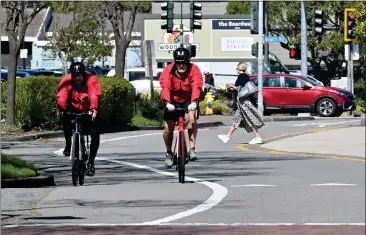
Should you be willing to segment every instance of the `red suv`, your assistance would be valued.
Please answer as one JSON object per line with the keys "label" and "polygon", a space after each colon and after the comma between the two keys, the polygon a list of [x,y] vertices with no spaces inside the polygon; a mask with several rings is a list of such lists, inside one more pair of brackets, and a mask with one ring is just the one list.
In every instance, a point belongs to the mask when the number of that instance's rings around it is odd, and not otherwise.
{"label": "red suv", "polygon": [[[328,117],[336,117],[341,115],[345,111],[354,110],[356,105],[355,99],[352,93],[343,89],[331,87],[325,87],[322,83],[310,77],[303,77],[298,75],[286,74],[263,74],[263,93],[264,111],[265,115],[269,115],[273,113],[318,113],[319,116]],[[249,76],[255,84],[258,86],[257,75],[253,76]],[[257,97],[258,94],[254,95]]]}

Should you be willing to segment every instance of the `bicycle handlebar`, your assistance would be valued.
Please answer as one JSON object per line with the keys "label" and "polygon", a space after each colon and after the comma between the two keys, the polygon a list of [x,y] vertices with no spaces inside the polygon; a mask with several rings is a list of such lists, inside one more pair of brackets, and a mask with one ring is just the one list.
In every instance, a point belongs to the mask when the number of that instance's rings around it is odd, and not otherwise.
{"label": "bicycle handlebar", "polygon": [[87,112],[75,113],[71,112],[63,112],[66,114],[72,116],[92,116]]}
{"label": "bicycle handlebar", "polygon": [[[189,109],[187,108],[182,108],[177,105],[175,105],[175,111],[186,111]],[[199,112],[200,114],[199,106],[197,106],[196,110],[197,112],[196,119],[199,119],[199,114],[200,116]]]}

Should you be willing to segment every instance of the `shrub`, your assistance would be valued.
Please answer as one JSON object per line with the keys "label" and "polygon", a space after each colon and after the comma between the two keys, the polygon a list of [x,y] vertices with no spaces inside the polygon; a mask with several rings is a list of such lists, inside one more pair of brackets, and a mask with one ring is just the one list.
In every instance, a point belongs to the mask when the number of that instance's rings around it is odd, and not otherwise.
{"label": "shrub", "polygon": [[[16,98],[15,96],[16,109],[15,113],[16,125],[26,131],[33,129],[41,129],[54,130],[59,128],[56,112],[57,107],[56,98],[57,86],[61,79],[56,77],[37,76],[37,77],[18,78],[16,82]],[[99,113],[101,117],[102,127],[127,125],[132,120],[135,95],[134,87],[126,80],[122,78],[108,77],[99,77],[102,89],[102,95],[99,104]],[[7,88],[7,83],[2,83],[2,105],[6,106]]]}
{"label": "shrub", "polygon": [[[213,114],[217,114],[216,115],[225,113],[225,112],[229,111],[230,108],[226,105],[216,101],[215,100],[212,104],[212,106]],[[206,101],[201,101],[199,104],[200,110],[200,112],[203,116],[206,112]]]}
{"label": "shrub", "polygon": [[135,89],[132,84],[127,81],[126,79],[114,77],[98,77],[101,83],[102,91],[102,96],[100,102],[100,106],[99,111],[101,118],[102,123],[104,127],[125,126],[131,122],[133,116],[135,97]]}
{"label": "shrub", "polygon": [[[57,128],[56,105],[56,96],[55,96],[60,78],[37,76],[38,77],[20,78],[16,79],[16,89],[15,102],[16,106],[15,111],[15,117],[16,125],[22,129],[28,131],[34,128],[52,130]],[[6,106],[7,92],[7,84],[6,82],[1,85],[3,90],[2,97],[2,105]]]}
{"label": "shrub", "polygon": [[164,103],[162,102],[160,96],[161,98],[160,92],[156,91],[154,91],[154,96],[152,100],[151,98],[151,94],[152,93],[148,92],[141,94],[136,104],[136,114],[138,114],[146,118],[154,120],[159,122],[163,121],[164,109]]}

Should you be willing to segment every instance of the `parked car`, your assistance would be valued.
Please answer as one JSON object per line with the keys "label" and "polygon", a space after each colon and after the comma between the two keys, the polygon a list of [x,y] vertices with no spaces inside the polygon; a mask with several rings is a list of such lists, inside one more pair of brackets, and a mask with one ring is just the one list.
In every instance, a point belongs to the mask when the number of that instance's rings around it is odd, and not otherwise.
{"label": "parked car", "polygon": [[63,76],[63,74],[59,72],[50,70],[42,69],[18,69],[19,72],[26,72],[30,74],[32,76],[54,76],[59,77]]}
{"label": "parked car", "polygon": [[[316,113],[320,116],[325,117],[333,117],[340,116],[343,112],[355,109],[356,105],[354,95],[350,92],[343,89],[332,87],[326,87],[311,78],[288,74],[265,74],[263,77],[263,92],[264,112],[267,116],[273,113]],[[250,76],[253,82],[258,85],[257,76]],[[257,97],[258,94],[254,95]]]}
{"label": "parked car", "polygon": [[[22,78],[30,76],[30,74],[26,72],[18,71],[16,73],[16,78]],[[5,72],[2,71],[1,74],[1,81],[3,82],[7,81],[8,76],[8,72],[7,71]]]}
{"label": "parked car", "polygon": [[[136,91],[136,95],[147,92],[150,92],[150,80],[145,74],[145,68],[143,67],[137,67],[135,68],[130,68],[125,70],[125,73],[124,78],[126,79],[135,87]],[[162,68],[157,68],[157,76],[153,77],[153,82],[154,90],[161,90],[160,83],[159,81],[160,75],[163,70]],[[107,76],[114,76],[115,74],[115,69],[111,69],[108,73]]]}

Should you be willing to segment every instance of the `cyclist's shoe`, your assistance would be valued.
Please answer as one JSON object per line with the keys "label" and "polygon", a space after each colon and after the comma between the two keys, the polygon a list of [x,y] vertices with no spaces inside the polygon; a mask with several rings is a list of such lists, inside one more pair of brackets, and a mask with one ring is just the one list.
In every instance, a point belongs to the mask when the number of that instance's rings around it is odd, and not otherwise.
{"label": "cyclist's shoe", "polygon": [[95,168],[93,163],[89,163],[87,166],[87,170],[86,174],[87,176],[91,176],[91,177],[95,175]]}
{"label": "cyclist's shoe", "polygon": [[169,168],[172,167],[173,163],[173,154],[170,152],[168,152],[166,153],[165,166]]}
{"label": "cyclist's shoe", "polygon": [[69,157],[71,152],[71,143],[66,143],[66,144],[65,148],[63,152],[64,156]]}
{"label": "cyclist's shoe", "polygon": [[190,149],[189,156],[190,154],[190,160],[193,161],[198,160],[197,157],[196,152],[194,148]]}

